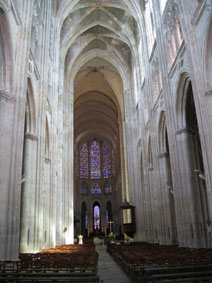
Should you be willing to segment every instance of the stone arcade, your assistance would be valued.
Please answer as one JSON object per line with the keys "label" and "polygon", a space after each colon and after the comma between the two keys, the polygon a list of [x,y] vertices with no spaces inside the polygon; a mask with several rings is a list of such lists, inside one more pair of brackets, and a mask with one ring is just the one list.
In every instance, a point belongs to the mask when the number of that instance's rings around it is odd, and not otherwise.
{"label": "stone arcade", "polygon": [[123,222],[129,221],[129,214],[121,210],[121,204],[125,199],[135,206],[136,226],[135,240],[166,245],[177,244],[182,247],[211,247],[212,193],[212,28],[212,0],[206,0],[21,0],[0,0],[0,195],[0,260],[17,260],[20,252],[35,252],[62,244],[71,244],[80,233],[86,236],[93,234],[108,234],[111,228],[115,234],[123,234]]}

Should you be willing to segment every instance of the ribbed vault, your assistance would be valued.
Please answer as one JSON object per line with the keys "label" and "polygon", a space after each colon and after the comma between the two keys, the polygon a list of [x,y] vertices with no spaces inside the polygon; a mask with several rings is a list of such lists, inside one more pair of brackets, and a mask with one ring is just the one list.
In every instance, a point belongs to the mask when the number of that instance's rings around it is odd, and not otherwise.
{"label": "ribbed vault", "polygon": [[138,32],[136,3],[132,4],[125,0],[111,0],[107,1],[101,0],[77,0],[73,1],[67,0],[59,1],[57,9],[58,17],[61,21],[59,22],[61,59],[60,63],[63,69],[64,74],[66,93],[74,92],[74,121],[75,145],[82,139],[94,135],[101,137],[108,140],[116,146],[119,141],[119,123],[124,117],[124,99],[123,92],[131,87],[133,68],[136,56],[136,48],[134,48],[138,41]]}

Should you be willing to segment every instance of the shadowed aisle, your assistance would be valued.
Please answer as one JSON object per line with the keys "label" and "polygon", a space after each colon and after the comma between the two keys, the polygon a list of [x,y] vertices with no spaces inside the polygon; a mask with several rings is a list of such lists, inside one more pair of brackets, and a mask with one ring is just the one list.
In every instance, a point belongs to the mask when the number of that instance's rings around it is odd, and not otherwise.
{"label": "shadowed aisle", "polygon": [[106,244],[104,247],[102,241],[103,240],[97,239],[99,238],[94,238],[94,242],[96,247],[96,251],[97,251],[99,255],[98,260],[98,275],[100,279],[100,282],[105,283],[113,282],[114,283],[131,283],[131,281],[122,270],[116,263],[112,257],[107,253],[106,248]]}

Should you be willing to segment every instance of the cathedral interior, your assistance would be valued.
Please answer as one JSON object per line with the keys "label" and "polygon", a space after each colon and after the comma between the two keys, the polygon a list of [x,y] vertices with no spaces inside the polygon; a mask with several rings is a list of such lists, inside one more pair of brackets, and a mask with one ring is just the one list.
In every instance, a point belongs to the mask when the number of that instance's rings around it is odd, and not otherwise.
{"label": "cathedral interior", "polygon": [[0,260],[17,260],[20,253],[33,253],[65,244],[74,244],[80,234],[86,238],[97,236],[105,237],[111,234],[124,239],[129,236],[138,242],[193,248],[212,248],[211,230],[212,224],[212,26],[212,0],[15,0],[0,0],[0,192]]}

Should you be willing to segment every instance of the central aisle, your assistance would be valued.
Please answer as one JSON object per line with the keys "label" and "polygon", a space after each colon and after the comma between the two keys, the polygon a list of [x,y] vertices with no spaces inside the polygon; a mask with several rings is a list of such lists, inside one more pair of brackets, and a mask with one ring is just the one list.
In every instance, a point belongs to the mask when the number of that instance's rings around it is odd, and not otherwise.
{"label": "central aisle", "polygon": [[107,253],[106,248],[107,250],[106,244],[104,247],[102,240],[98,239],[99,238],[94,238],[94,242],[96,247],[96,251],[97,251],[99,255],[98,260],[98,275],[100,279],[100,283],[131,283],[131,281],[122,270],[116,263],[112,257]]}

